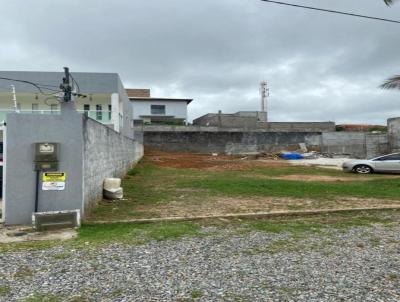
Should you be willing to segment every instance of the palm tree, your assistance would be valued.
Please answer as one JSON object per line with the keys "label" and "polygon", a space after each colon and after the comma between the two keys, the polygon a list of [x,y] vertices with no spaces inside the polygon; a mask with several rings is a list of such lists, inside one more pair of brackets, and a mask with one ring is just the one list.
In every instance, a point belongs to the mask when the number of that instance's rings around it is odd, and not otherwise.
{"label": "palm tree", "polygon": [[393,4],[396,0],[384,0],[385,4],[389,6]]}
{"label": "palm tree", "polygon": [[[386,89],[400,89],[400,75],[396,75],[392,77],[387,79],[384,83],[380,85],[381,88]],[[396,0],[382,0],[386,3],[385,4],[389,6],[393,4]]]}
{"label": "palm tree", "polygon": [[400,89],[400,75],[396,75],[394,76],[389,78],[382,84],[379,87],[383,89]]}

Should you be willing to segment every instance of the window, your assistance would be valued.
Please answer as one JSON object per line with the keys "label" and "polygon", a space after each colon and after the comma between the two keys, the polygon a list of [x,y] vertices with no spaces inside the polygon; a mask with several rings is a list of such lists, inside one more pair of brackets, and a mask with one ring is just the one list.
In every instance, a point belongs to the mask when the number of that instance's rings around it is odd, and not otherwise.
{"label": "window", "polygon": [[154,115],[165,115],[165,105],[151,105],[151,114]]}
{"label": "window", "polygon": [[56,112],[57,110],[58,112],[58,104],[51,104],[50,106],[50,110],[52,114]]}
{"label": "window", "polygon": [[391,154],[393,155],[389,155],[381,157],[375,160],[378,161],[384,161],[395,160],[400,161],[400,154]]}
{"label": "window", "polygon": [[112,118],[112,105],[108,105],[108,119],[111,120]]}
{"label": "window", "polygon": [[102,105],[98,104],[97,106],[96,104],[96,120],[102,120]]}
{"label": "window", "polygon": [[33,103],[32,106],[32,113],[36,113],[39,109],[39,104],[37,103]]}
{"label": "window", "polygon": [[87,116],[89,116],[90,106],[90,104],[84,104],[83,106],[84,114]]}

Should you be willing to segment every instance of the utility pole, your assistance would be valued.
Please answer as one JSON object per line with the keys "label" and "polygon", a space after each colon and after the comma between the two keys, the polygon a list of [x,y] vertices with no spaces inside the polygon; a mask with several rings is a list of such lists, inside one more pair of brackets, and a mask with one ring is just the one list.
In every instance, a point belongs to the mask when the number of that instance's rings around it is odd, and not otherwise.
{"label": "utility pole", "polygon": [[64,93],[62,101],[60,105],[61,113],[69,111],[75,111],[76,113],[75,103],[72,96],[72,88],[70,84],[70,74],[69,69],[68,67],[64,67],[64,76],[62,80],[62,84],[60,84],[60,88],[63,92]]}
{"label": "utility pole", "polygon": [[268,86],[267,81],[262,81],[260,84],[261,103],[261,112],[265,112],[265,121],[267,121],[267,99],[269,95],[269,90]]}
{"label": "utility pole", "polygon": [[11,85],[12,91],[12,99],[14,106],[14,110],[15,112],[19,112],[17,102],[16,96],[16,92],[15,85]]}
{"label": "utility pole", "polygon": [[63,78],[63,82],[60,86],[60,88],[64,93],[64,98],[63,96],[64,102],[70,102],[72,99],[72,88],[70,85],[70,76],[69,69],[68,67],[64,67],[64,72],[65,74]]}

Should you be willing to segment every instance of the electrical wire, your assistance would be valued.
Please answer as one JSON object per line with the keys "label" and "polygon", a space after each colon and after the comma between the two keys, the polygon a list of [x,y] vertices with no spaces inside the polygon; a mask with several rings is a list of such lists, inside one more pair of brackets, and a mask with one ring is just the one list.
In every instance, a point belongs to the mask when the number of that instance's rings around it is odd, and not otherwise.
{"label": "electrical wire", "polygon": [[[10,81],[19,82],[32,85],[33,86],[37,88],[41,94],[46,95],[52,95],[52,93],[46,93],[42,90],[47,90],[57,92],[62,92],[62,91],[50,88],[47,88],[40,84],[24,80],[13,79],[11,78],[0,77],[0,80],[6,80]],[[48,86],[50,85],[45,85]]]}
{"label": "electrical wire", "polygon": [[[0,80],[4,80],[18,82],[32,85],[33,86],[38,89],[41,94],[49,96],[54,96],[55,93],[61,93],[64,91],[58,90],[60,89],[48,88],[49,87],[58,87],[59,86],[36,83],[30,81],[24,80],[15,79],[3,77],[0,77]],[[77,92],[72,94],[78,97],[84,97],[85,99],[86,95],[80,93],[80,89],[79,85],[70,73],[70,76],[73,82],[77,87],[78,91]],[[42,90],[45,90],[52,91],[52,93],[47,93]]]}
{"label": "electrical wire", "polygon": [[261,1],[269,3],[277,4],[282,5],[306,9],[320,11],[330,13],[338,14],[356,17],[370,19],[380,21],[395,23],[399,23],[400,25],[400,20],[395,20],[382,18],[363,15],[345,12],[333,10],[319,8],[315,7],[300,5],[289,3],[279,1],[267,0],[261,0]]}
{"label": "electrical wire", "polygon": [[80,88],[78,83],[74,78],[70,72],[69,74],[73,82],[77,87],[77,93],[80,94]]}

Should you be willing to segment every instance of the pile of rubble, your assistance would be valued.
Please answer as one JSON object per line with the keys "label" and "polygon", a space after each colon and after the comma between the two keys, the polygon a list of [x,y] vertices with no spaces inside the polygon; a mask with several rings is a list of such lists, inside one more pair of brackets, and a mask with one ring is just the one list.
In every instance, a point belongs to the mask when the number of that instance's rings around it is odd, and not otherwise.
{"label": "pile of rubble", "polygon": [[350,158],[350,154],[323,153],[315,151],[309,151],[304,143],[299,143],[299,149],[295,151],[288,151],[284,150],[277,152],[271,153],[265,152],[261,152],[254,157],[261,158],[277,160],[279,159],[290,160],[314,159],[323,158]]}

